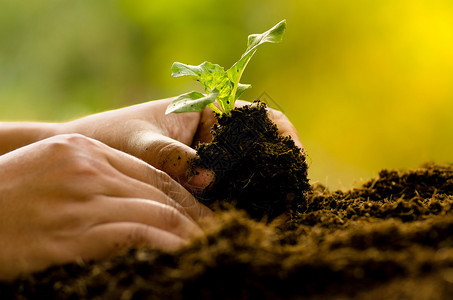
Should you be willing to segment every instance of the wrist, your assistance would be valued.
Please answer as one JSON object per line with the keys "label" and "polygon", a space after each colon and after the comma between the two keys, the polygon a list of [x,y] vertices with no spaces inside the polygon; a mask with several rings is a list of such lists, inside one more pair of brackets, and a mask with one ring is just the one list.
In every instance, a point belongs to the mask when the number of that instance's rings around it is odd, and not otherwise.
{"label": "wrist", "polygon": [[46,123],[24,122],[6,122],[4,123],[0,123],[0,155],[14,150],[24,146],[53,136],[59,134],[59,123]]}
{"label": "wrist", "polygon": [[62,133],[62,124],[60,123],[37,123],[36,126],[36,134],[33,138],[37,141],[42,140],[56,135],[64,133],[63,131]]}

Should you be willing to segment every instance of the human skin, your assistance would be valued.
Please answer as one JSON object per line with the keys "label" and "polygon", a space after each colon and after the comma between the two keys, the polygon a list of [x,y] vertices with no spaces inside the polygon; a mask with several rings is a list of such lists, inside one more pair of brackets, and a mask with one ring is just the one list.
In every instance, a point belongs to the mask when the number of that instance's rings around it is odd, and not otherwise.
{"label": "human skin", "polygon": [[[65,123],[0,123],[0,141],[9,140],[9,143],[0,143],[0,154],[46,137],[64,133],[79,133],[98,140],[116,149],[123,151],[141,159],[168,174],[183,185],[188,190],[195,193],[204,188],[213,180],[213,174],[205,170],[199,170],[198,175],[192,176],[188,171],[188,162],[196,156],[195,146],[201,142],[209,142],[212,138],[210,131],[215,120],[212,110],[208,108],[199,113],[195,112],[164,115],[166,108],[173,99],[169,98],[145,103],[92,115]],[[284,114],[272,109],[268,109],[269,116],[279,128],[279,134],[286,136],[291,136],[297,146],[303,149],[299,136],[295,128]],[[240,106],[250,103],[245,101],[237,101],[235,105]]]}
{"label": "human skin", "polygon": [[[0,240],[7,241],[7,246],[0,250],[0,279],[12,279],[22,274],[43,269],[49,266],[79,260],[104,258],[130,246],[144,245],[166,250],[177,249],[193,237],[203,234],[196,222],[212,213],[209,209],[197,202],[187,190],[195,193],[204,188],[214,179],[210,171],[200,170],[198,175],[190,177],[187,161],[195,157],[194,145],[212,140],[210,130],[215,121],[212,111],[206,108],[202,113],[164,114],[165,110],[172,99],[165,99],[101,113],[65,123],[0,123],[0,172],[0,192]],[[298,146],[302,147],[296,130],[283,114],[269,109],[270,116],[278,126],[281,134],[292,136]],[[242,106],[248,102],[237,102]]]}
{"label": "human skin", "polygon": [[22,274],[43,269],[49,266],[78,260],[97,259],[106,257],[122,249],[132,246],[146,245],[165,250],[174,250],[185,244],[193,237],[202,235],[202,231],[196,222],[202,218],[211,214],[210,210],[196,201],[190,193],[165,173],[130,155],[107,146],[100,142],[78,134],[56,136],[37,142],[0,156],[0,189],[0,239],[2,243],[0,250],[0,280],[10,280]]}
{"label": "human skin", "polygon": [[[94,115],[63,124],[59,128],[60,132],[69,133],[76,132],[99,140],[115,148],[135,156],[166,172],[190,191],[195,193],[204,188],[213,180],[213,174],[205,170],[199,170],[198,175],[190,177],[188,161],[192,160],[196,155],[195,146],[201,142],[209,142],[213,139],[210,131],[216,121],[212,110],[208,107],[200,113],[195,112],[187,113],[173,113],[165,116],[165,111],[172,99],[163,99]],[[295,128],[284,114],[269,108],[269,116],[277,124],[280,134],[291,136],[299,147],[303,149],[299,136]],[[235,106],[242,106],[251,103],[243,101],[237,101]]]}

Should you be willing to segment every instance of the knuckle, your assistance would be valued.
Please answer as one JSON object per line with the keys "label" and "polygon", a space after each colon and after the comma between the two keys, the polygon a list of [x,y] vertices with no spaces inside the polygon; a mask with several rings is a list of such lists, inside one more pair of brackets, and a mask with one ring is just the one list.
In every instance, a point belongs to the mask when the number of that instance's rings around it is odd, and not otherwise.
{"label": "knuckle", "polygon": [[162,213],[165,221],[168,228],[172,229],[176,228],[180,228],[182,223],[182,215],[180,211],[174,207],[167,205],[166,205]]}
{"label": "knuckle", "polygon": [[168,174],[160,170],[154,170],[156,171],[154,175],[155,177],[154,183],[156,188],[157,188],[166,194],[169,194],[173,187],[173,183],[172,185],[173,180]]}
{"label": "knuckle", "polygon": [[66,134],[62,135],[64,139],[71,143],[74,143],[85,142],[91,139],[81,134],[76,133],[72,133],[70,134]]}
{"label": "knuckle", "polygon": [[56,137],[64,143],[73,144],[87,143],[91,142],[91,139],[81,134],[76,133],[73,133],[69,134],[65,134],[59,135]]}
{"label": "knuckle", "polygon": [[67,134],[56,136],[47,143],[43,153],[43,159],[47,159],[49,163],[44,171],[44,175],[43,180],[46,180],[46,186],[54,186],[55,192],[64,195],[64,197],[71,197],[75,200],[86,200],[91,198],[96,193],[103,191],[108,182],[111,171],[105,161],[99,158],[98,152],[90,150],[86,145],[94,144],[89,138],[79,134]]}
{"label": "knuckle", "polygon": [[201,204],[198,204],[198,208],[197,212],[198,214],[198,218],[204,218],[213,216],[213,212],[207,207]]}
{"label": "knuckle", "polygon": [[157,168],[161,170],[164,170],[170,166],[173,162],[173,158],[177,156],[178,150],[178,146],[174,144],[170,143],[169,143],[160,148],[158,152],[156,153],[157,157]]}
{"label": "knuckle", "polygon": [[149,229],[144,225],[137,225],[130,229],[130,232],[128,236],[128,240],[129,246],[136,246],[144,244],[148,241],[147,235],[148,237]]}
{"label": "knuckle", "polygon": [[50,152],[55,153],[60,153],[65,155],[69,155],[70,153],[74,153],[77,148],[82,148],[87,145],[92,144],[92,141],[87,137],[80,134],[63,134],[54,137],[49,140],[49,147]]}
{"label": "knuckle", "polygon": [[96,157],[95,152],[91,150],[96,144],[94,141],[87,137],[80,134],[63,134],[56,137],[51,143],[49,147],[50,155],[60,158],[60,165],[64,170],[68,170],[70,173],[78,175],[94,175],[99,173],[101,162]]}

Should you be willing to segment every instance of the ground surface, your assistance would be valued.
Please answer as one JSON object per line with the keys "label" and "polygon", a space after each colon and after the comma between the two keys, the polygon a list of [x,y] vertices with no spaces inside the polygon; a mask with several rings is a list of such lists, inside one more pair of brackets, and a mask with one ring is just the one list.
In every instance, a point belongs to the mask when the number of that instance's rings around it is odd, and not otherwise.
{"label": "ground surface", "polygon": [[177,299],[181,298],[194,299],[271,299],[275,298],[306,299],[450,299],[453,294],[453,165],[427,165],[419,169],[405,172],[383,170],[378,177],[349,192],[330,192],[320,186],[314,186],[309,195],[307,204],[299,206],[293,217],[279,218],[269,225],[257,222],[236,211],[220,214],[215,223],[206,225],[208,234],[206,239],[196,241],[173,255],[145,249],[134,249],[116,258],[100,263],[75,264],[56,267],[9,285],[1,285],[0,298],[61,299]]}

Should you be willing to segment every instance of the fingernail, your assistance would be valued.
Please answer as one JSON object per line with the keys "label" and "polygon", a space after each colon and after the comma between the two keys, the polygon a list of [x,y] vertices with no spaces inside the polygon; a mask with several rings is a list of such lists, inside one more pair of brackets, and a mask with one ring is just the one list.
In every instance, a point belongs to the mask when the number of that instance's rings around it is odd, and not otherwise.
{"label": "fingernail", "polygon": [[200,168],[196,168],[193,172],[195,172],[193,176],[189,178],[188,183],[188,185],[196,189],[204,190],[205,189],[215,180],[215,173],[210,170]]}

